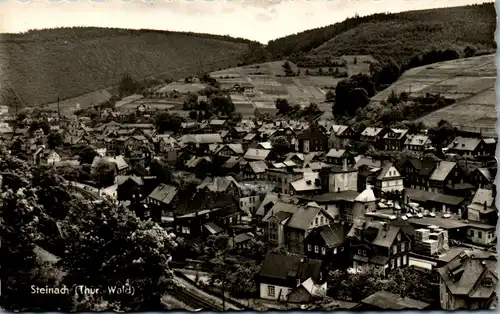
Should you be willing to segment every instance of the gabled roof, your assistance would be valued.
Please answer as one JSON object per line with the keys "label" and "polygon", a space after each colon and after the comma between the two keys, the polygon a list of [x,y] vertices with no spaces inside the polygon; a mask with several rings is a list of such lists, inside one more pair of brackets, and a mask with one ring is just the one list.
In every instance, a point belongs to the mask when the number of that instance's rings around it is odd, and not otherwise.
{"label": "gabled roof", "polygon": [[148,197],[158,201],[165,204],[170,204],[171,202],[177,194],[178,189],[176,187],[162,183],[162,184],[158,185],[150,194]]}
{"label": "gabled roof", "polygon": [[[312,223],[317,215],[321,212],[326,213],[322,208],[314,207],[299,207],[299,210],[293,214],[287,222],[286,225],[288,227],[301,230],[306,230],[310,228]],[[330,216],[324,214],[328,217]]]}
{"label": "gabled roof", "polygon": [[[386,134],[385,134],[383,138],[386,139],[400,139],[407,134],[408,130],[404,129],[390,129],[390,131]],[[393,133],[397,136],[395,137],[390,137],[388,136],[392,133]]]}
{"label": "gabled roof", "polygon": [[265,162],[263,161],[252,161],[248,163],[248,164],[254,173],[264,173],[268,168]]}
{"label": "gabled roof", "polygon": [[189,143],[196,144],[209,144],[222,143],[223,141],[220,134],[216,133],[217,134],[187,134],[182,136],[178,141],[181,143],[185,144]]}
{"label": "gabled roof", "polygon": [[368,127],[362,131],[361,136],[369,136],[371,137],[376,136],[384,129],[382,128]]}
{"label": "gabled roof", "polygon": [[482,174],[487,180],[492,181],[494,180],[494,176],[488,168],[484,168],[480,167],[480,168],[475,169]]}
{"label": "gabled roof", "polygon": [[242,139],[249,141],[253,139],[256,135],[255,133],[249,133]]}
{"label": "gabled roof", "polygon": [[408,309],[421,310],[426,309],[430,304],[423,302],[406,297],[402,297],[393,293],[381,290],[369,296],[361,301],[363,303],[371,306],[377,308],[384,310],[401,310]]}
{"label": "gabled roof", "polygon": [[226,191],[231,184],[232,182],[236,187],[240,187],[239,183],[231,176],[228,176],[224,177],[216,177],[212,178],[208,177],[200,184],[196,188],[201,189],[207,188],[209,191],[214,192],[222,192]]}
{"label": "gabled roof", "polygon": [[242,144],[227,144],[226,146],[230,149],[236,154],[242,154],[244,153],[243,149]]}
{"label": "gabled roof", "polygon": [[380,167],[381,167],[382,163],[380,160],[376,160],[374,159],[362,156],[357,156],[356,158],[355,156],[356,165],[355,163],[354,168],[358,168],[362,166]]}
{"label": "gabled roof", "polygon": [[432,174],[429,179],[435,181],[444,181],[446,178],[454,168],[457,165],[456,162],[442,161],[440,161],[437,167]]}
{"label": "gabled roof", "polygon": [[346,229],[345,225],[338,223],[327,225],[313,229],[310,234],[313,233],[318,233],[320,237],[324,240],[325,244],[328,248],[332,248],[337,246],[343,244],[346,238]]}
{"label": "gabled roof", "polygon": [[126,181],[131,180],[135,182],[135,183],[139,185],[143,185],[144,183],[145,182],[141,178],[134,175],[130,176],[124,176],[120,175],[115,177],[115,184],[119,186],[126,182]]}
{"label": "gabled roof", "polygon": [[430,176],[438,164],[438,162],[431,159],[423,158],[425,159],[412,158],[407,161],[413,166],[414,170],[415,168],[418,172],[418,175],[426,177]]}
{"label": "gabled roof", "polygon": [[349,126],[341,125],[332,125],[331,128],[331,132],[337,136],[343,135],[341,134],[344,133],[345,130],[349,129]]}
{"label": "gabled roof", "polygon": [[[394,167],[395,170],[397,171],[397,170],[391,162],[386,162],[381,169],[377,176],[377,180],[383,180],[390,169]],[[396,178],[400,177],[398,176],[399,177],[394,177]]]}
{"label": "gabled roof", "polygon": [[494,203],[495,201],[493,195],[493,191],[490,189],[483,189],[479,188],[476,192],[471,202],[471,204],[478,204],[483,206],[486,202],[487,207],[491,207],[495,205]]}
{"label": "gabled roof", "polygon": [[273,204],[274,204],[271,208],[263,218],[262,221],[264,222],[268,221],[270,217],[274,216],[276,213],[280,212],[284,212],[295,213],[299,211],[300,207],[294,204],[287,203],[280,201],[277,200],[275,203],[273,200]]}

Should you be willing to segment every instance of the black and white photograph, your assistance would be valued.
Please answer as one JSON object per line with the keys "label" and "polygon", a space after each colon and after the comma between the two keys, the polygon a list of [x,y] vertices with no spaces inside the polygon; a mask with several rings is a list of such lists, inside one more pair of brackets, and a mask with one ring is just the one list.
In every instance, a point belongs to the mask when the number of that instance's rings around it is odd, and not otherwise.
{"label": "black and white photograph", "polygon": [[456,0],[100,0],[0,0],[0,312],[185,312],[487,310],[497,309],[497,184],[496,40],[497,15],[494,1]]}

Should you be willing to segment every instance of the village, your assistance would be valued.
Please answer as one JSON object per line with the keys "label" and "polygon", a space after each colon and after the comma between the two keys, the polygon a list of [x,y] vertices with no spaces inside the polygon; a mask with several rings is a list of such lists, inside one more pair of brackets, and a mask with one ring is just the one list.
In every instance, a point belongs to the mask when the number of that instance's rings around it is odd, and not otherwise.
{"label": "village", "polygon": [[[368,126],[359,132],[351,127],[313,116],[306,119],[294,119],[264,114],[248,117],[233,113],[239,108],[227,109],[222,96],[207,96],[204,88],[192,99],[192,91],[173,89],[165,98],[190,99],[187,107],[221,106],[216,114],[208,115],[192,110],[183,118],[157,106],[165,96],[153,92],[130,96],[105,109],[62,115],[56,111],[32,110],[17,114],[1,107],[0,142],[10,153],[34,166],[55,167],[73,192],[92,201],[125,205],[141,219],[154,221],[173,234],[184,245],[172,257],[171,265],[185,292],[172,296],[183,309],[248,309],[319,309],[338,309],[373,310],[487,308],[496,305],[496,228],[497,218],[495,177],[497,170],[495,155],[497,139],[479,133],[459,132],[438,149],[427,131]],[[406,268],[435,280],[427,283],[434,296],[424,300],[380,289],[360,300],[333,294],[331,274],[342,269],[350,274],[368,272],[385,279]],[[229,276],[233,271],[246,281],[233,294]],[[245,86],[235,84],[229,88],[232,98],[245,94]]]}

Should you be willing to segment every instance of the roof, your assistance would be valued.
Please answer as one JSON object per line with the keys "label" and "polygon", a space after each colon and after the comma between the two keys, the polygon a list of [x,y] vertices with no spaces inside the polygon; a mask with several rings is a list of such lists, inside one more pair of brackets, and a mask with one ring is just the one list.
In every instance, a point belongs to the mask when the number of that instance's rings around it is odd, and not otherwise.
{"label": "roof", "polygon": [[326,157],[337,158],[339,158],[343,156],[343,154],[347,151],[344,149],[339,149],[333,148],[327,153]]}
{"label": "roof", "polygon": [[193,156],[192,158],[187,161],[186,161],[185,165],[190,168],[192,168],[197,167],[200,162],[204,161],[210,163],[212,162],[209,156],[199,157]]}
{"label": "roof", "polygon": [[[440,276],[452,294],[457,295],[463,295],[474,298],[489,298],[496,290],[496,284],[498,281],[498,277],[496,270],[497,259],[495,254],[481,250],[464,250],[464,252],[455,257],[445,266],[438,269]],[[492,279],[492,286],[486,287],[480,283],[486,276]]]}
{"label": "roof", "polygon": [[298,192],[303,191],[308,191],[319,190],[322,188],[321,184],[317,184],[316,181],[319,177],[319,173],[314,172],[310,172],[308,173],[304,173],[302,178],[295,181],[291,182],[291,184],[294,190]]}
{"label": "roof", "polygon": [[382,128],[367,127],[366,129],[362,131],[361,136],[369,136],[371,137],[376,136],[384,129]]}
{"label": "roof", "polygon": [[377,199],[373,191],[370,186],[367,185],[366,189],[354,199],[356,200],[354,201],[359,202],[367,203],[370,202],[375,202]]}
{"label": "roof", "polygon": [[482,139],[478,138],[457,137],[456,136],[452,143],[447,147],[454,150],[465,151],[474,151],[478,146],[481,143]]}
{"label": "roof", "polygon": [[242,233],[235,235],[233,238],[234,243],[237,244],[245,242],[250,240],[254,238],[254,236],[250,233]]}
{"label": "roof", "polygon": [[220,167],[230,169],[234,167],[235,165],[239,163],[242,158],[243,157],[234,156],[232,156]]}
{"label": "roof", "polygon": [[290,198],[289,196],[285,195],[280,195],[276,193],[268,192],[265,196],[256,212],[256,215],[265,216],[265,213],[266,205],[271,204],[274,206],[274,204],[280,202],[281,199],[285,200],[289,200]]}
{"label": "roof", "polygon": [[100,162],[103,161],[113,163],[115,163],[118,169],[118,170],[122,170],[129,167],[129,166],[124,157],[120,155],[119,156],[113,157],[104,157],[96,156],[93,161],[92,164],[92,168],[93,168],[97,167]]}
{"label": "roof", "polygon": [[411,200],[419,202],[435,202],[443,204],[455,206],[461,204],[465,199],[461,197],[432,192],[423,190],[413,189],[407,189],[407,194]]}
{"label": "roof", "polygon": [[299,197],[300,198],[313,201],[317,203],[326,203],[338,201],[353,201],[357,198],[360,193],[356,191],[339,191],[341,192],[336,192],[326,193],[319,195]]}
{"label": "roof", "polygon": [[287,203],[277,200],[275,201],[270,201],[274,204],[273,205],[269,211],[265,214],[262,220],[264,222],[269,220],[269,218],[280,212],[282,212],[295,213],[299,211],[300,207],[294,204]]}
{"label": "roof", "polygon": [[256,135],[255,133],[248,133],[243,139],[243,140],[247,140],[249,141],[253,139]]}
{"label": "roof", "polygon": [[322,262],[320,260],[310,259],[295,255],[287,255],[269,252],[265,258],[259,274],[260,277],[287,280],[294,280],[294,284],[297,278],[302,282],[310,278],[317,280],[321,271]]}
{"label": "roof", "polygon": [[413,225],[420,226],[425,226],[436,225],[443,229],[455,229],[467,227],[468,225],[464,222],[449,218],[434,217],[425,217],[421,218],[410,218],[406,221]]}
{"label": "roof", "polygon": [[264,149],[268,150],[272,149],[272,145],[271,142],[261,142],[257,144],[262,147]]}
{"label": "roof", "polygon": [[416,309],[421,310],[430,307],[428,303],[423,302],[406,297],[402,297],[393,293],[381,290],[375,293],[362,300],[361,302],[370,306],[385,310],[395,310],[412,309]]}
{"label": "roof", "polygon": [[430,142],[429,136],[420,134],[409,134],[411,135],[407,135],[407,139],[405,141],[405,145],[411,145],[416,146],[425,145],[429,140]]}
{"label": "roof", "polygon": [[338,136],[342,134],[342,133],[350,127],[343,125],[332,125],[331,128],[331,132]]}
{"label": "roof", "polygon": [[[401,228],[397,226],[391,225],[383,222],[377,221],[369,221],[355,220],[347,236],[350,238],[356,238],[380,247],[389,247],[393,244],[396,237],[400,232]],[[358,230],[362,232],[360,234]]]}
{"label": "roof", "polygon": [[381,167],[382,163],[380,160],[377,160],[370,158],[362,156],[360,156],[355,158],[356,162],[356,163],[354,166],[354,168],[358,168],[362,166],[380,167]]}
{"label": "roof", "polygon": [[141,178],[134,175],[130,176],[122,176],[120,175],[115,177],[115,184],[119,185],[117,186],[121,185],[130,179],[131,180],[135,182],[135,183],[139,185],[143,185],[144,183],[145,182]]}
{"label": "roof", "polygon": [[148,197],[163,203],[165,204],[169,204],[173,200],[176,195],[178,190],[176,187],[162,183],[162,184],[158,185],[149,195]]}
{"label": "roof", "polygon": [[306,230],[310,228],[313,221],[318,214],[318,213],[324,211],[320,208],[316,207],[299,207],[299,210],[297,212],[293,213],[289,220],[286,222],[286,226],[292,228],[303,230]]}
{"label": "roof", "polygon": [[227,122],[225,121],[227,120],[221,120],[215,119],[210,121],[210,125],[222,125]]}
{"label": "roof", "polygon": [[270,152],[270,150],[260,149],[249,148],[246,153],[245,152],[244,158],[248,160],[265,160],[269,154]]}
{"label": "roof", "polygon": [[[403,129],[390,129],[390,131],[386,134],[385,134],[383,138],[386,139],[400,139],[404,136],[405,136],[408,131],[409,130]],[[389,137],[389,136],[391,133],[392,132],[396,134],[396,137]]]}
{"label": "roof", "polygon": [[346,228],[343,224],[337,223],[336,224],[332,224],[315,228],[312,232],[317,232],[323,239],[327,247],[331,248],[335,247],[344,243],[346,236]]}
{"label": "roof", "polygon": [[422,159],[413,158],[409,159],[409,163],[417,170],[418,170],[418,175],[427,177],[431,175],[431,174],[437,166],[438,162],[431,159],[426,158]]}
{"label": "roof", "polygon": [[234,152],[234,153],[239,154],[243,154],[244,152],[242,146],[242,144],[227,144],[226,146]]}
{"label": "roof", "polygon": [[440,161],[432,174],[429,179],[435,181],[444,181],[449,174],[457,164],[454,162],[444,161]]}
{"label": "roof", "polygon": [[495,206],[494,202],[493,191],[490,189],[483,189],[479,188],[476,192],[471,202],[473,204],[477,204],[484,205],[485,202],[488,207],[490,207]]}
{"label": "roof", "polygon": [[477,167],[477,171],[479,171],[487,180],[492,181],[494,180],[494,176],[491,172],[490,169],[486,168],[480,168],[482,167],[478,168]]}
{"label": "roof", "polygon": [[265,162],[263,161],[252,161],[248,163],[248,164],[254,173],[264,173],[268,168]]}
{"label": "roof", "polygon": [[213,222],[209,222],[203,225],[210,233],[211,234],[217,234],[223,232],[224,230],[218,226],[218,225]]}
{"label": "roof", "polygon": [[223,141],[220,135],[221,134],[215,133],[217,134],[187,134],[182,136],[179,140],[180,143],[184,143],[184,144],[188,143],[199,144],[207,144],[222,143]]}
{"label": "roof", "polygon": [[202,189],[206,188],[211,191],[214,192],[222,192],[226,191],[231,184],[231,183],[235,184],[235,186],[239,187],[239,183],[231,176],[228,176],[224,177],[216,177],[212,178],[208,177],[199,185],[197,187],[198,189]]}

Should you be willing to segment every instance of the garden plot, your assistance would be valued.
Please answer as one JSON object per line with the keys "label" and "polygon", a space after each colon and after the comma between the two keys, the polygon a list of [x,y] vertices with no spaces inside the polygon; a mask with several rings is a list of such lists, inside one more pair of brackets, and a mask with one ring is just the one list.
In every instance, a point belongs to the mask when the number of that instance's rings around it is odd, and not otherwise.
{"label": "garden plot", "polygon": [[189,83],[173,82],[173,83],[166,85],[155,92],[160,93],[167,93],[172,92],[176,90],[180,93],[196,93],[201,90],[202,90],[208,86],[203,84],[197,83]]}
{"label": "garden plot", "polygon": [[494,107],[495,107],[496,101],[496,91],[494,87],[493,87],[466,100],[465,102],[471,104],[486,105],[490,105]]}
{"label": "garden plot", "polygon": [[306,77],[302,77],[294,78],[294,81],[299,82],[303,85],[306,86],[313,86],[322,87],[327,86],[331,87],[332,86],[336,86],[338,82],[346,78],[338,78],[327,76],[308,76]]}

